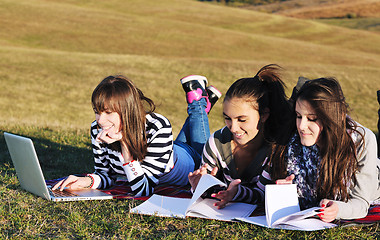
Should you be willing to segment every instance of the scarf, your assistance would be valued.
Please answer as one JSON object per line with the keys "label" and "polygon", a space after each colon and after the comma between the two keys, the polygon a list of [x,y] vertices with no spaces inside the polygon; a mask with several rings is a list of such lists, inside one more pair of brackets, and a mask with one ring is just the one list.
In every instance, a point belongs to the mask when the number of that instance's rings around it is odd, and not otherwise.
{"label": "scarf", "polygon": [[304,209],[312,207],[319,206],[319,201],[321,201],[317,198],[316,183],[317,179],[319,170],[319,166],[320,160],[319,149],[315,143],[313,146],[308,147],[301,144],[299,136],[297,132],[291,139],[289,143],[286,155],[287,163],[287,172],[288,176],[294,173],[295,177],[294,182],[297,186],[297,190],[299,198],[300,208]]}

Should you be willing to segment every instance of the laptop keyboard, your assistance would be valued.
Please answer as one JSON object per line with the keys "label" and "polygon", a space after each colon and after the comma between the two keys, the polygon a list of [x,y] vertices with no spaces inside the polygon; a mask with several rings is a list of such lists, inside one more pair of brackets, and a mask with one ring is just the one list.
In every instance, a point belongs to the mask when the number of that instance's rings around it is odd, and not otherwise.
{"label": "laptop keyboard", "polygon": [[74,197],[79,195],[72,193],[68,191],[63,190],[63,191],[58,190],[54,190],[54,191],[49,188],[49,191],[52,196],[57,197]]}

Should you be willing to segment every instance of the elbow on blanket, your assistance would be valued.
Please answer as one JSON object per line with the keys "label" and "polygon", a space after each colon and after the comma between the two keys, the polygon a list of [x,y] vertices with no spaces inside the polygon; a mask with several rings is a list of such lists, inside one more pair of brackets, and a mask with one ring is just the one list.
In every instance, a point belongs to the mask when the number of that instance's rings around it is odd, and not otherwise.
{"label": "elbow on blanket", "polygon": [[350,204],[344,202],[336,201],[336,202],[338,205],[339,210],[337,215],[336,218],[337,220],[342,219],[347,220],[363,218],[368,214],[369,204],[360,204],[360,206],[353,206]]}

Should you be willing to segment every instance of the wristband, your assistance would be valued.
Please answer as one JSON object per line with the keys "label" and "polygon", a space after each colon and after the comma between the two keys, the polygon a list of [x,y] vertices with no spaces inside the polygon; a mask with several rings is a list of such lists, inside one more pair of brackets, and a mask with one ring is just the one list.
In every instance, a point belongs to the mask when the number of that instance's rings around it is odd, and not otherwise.
{"label": "wristband", "polygon": [[90,186],[84,187],[87,188],[92,188],[94,183],[94,179],[91,175],[87,175],[87,177],[89,177],[91,181],[92,182],[88,185]]}
{"label": "wristband", "polygon": [[133,160],[127,163],[124,163],[123,166],[125,166],[135,161],[136,160]]}

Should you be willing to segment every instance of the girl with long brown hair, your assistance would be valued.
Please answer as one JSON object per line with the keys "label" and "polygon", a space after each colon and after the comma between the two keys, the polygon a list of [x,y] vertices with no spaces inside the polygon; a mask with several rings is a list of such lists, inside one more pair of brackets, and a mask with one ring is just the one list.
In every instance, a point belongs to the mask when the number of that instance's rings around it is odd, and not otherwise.
{"label": "girl with long brown hair", "polygon": [[52,190],[59,188],[62,190],[66,187],[73,189],[94,188],[103,189],[111,187],[119,176],[123,176],[128,182],[134,195],[139,196],[149,196],[157,185],[169,184],[182,186],[188,184],[188,173],[199,167],[202,149],[210,134],[207,115],[213,105],[220,97],[220,92],[212,86],[206,87],[208,78],[198,75],[190,75],[180,80],[185,91],[188,104],[188,117],[176,140],[173,142],[172,128],[169,120],[162,115],[154,112],[155,106],[152,100],[148,98],[137,88],[133,82],[124,76],[110,76],[101,81],[92,94],[92,105],[95,115],[95,120],[91,126],[91,140],[95,163],[95,172],[83,177],[72,175],[56,184]]}
{"label": "girl with long brown hair", "polygon": [[379,180],[379,161],[377,157],[377,147],[375,135],[372,131],[360,125],[350,118],[346,101],[338,81],[333,78],[321,78],[307,81],[300,89],[295,98],[295,130],[286,146],[279,145],[275,146],[270,162],[271,169],[262,175],[260,182],[264,184],[276,179],[278,184],[295,183],[297,187],[301,208],[319,206],[323,208],[319,216],[323,221],[330,222],[336,219],[352,219],[366,216],[369,208],[370,202],[380,197]]}

